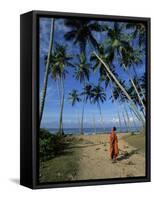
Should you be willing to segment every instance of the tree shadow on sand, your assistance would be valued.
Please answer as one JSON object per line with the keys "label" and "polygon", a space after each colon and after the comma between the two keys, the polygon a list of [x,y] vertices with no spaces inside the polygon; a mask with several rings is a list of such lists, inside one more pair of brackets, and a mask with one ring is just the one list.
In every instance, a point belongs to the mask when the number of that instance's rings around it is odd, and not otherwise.
{"label": "tree shadow on sand", "polygon": [[133,150],[129,152],[125,151],[127,152],[123,152],[123,154],[118,158],[116,159],[119,161],[125,160],[129,159],[132,155],[137,154],[138,154],[138,150],[140,149],[136,149],[134,150]]}

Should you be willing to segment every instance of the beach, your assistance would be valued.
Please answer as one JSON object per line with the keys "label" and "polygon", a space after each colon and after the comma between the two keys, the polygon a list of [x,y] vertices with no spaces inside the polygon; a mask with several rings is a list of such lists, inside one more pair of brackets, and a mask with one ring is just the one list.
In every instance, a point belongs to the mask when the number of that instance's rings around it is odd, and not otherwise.
{"label": "beach", "polygon": [[[119,154],[117,162],[113,163],[110,159],[109,154],[109,135],[107,134],[88,135],[68,136],[64,137],[64,142],[68,144],[67,148],[58,156],[50,160],[40,163],[40,182],[47,182],[66,181],[79,180],[102,179],[111,178],[134,177],[145,176],[145,153],[144,147],[145,137],[143,133],[141,134],[133,135],[130,133],[118,133]],[[136,141],[134,145],[133,141]]]}

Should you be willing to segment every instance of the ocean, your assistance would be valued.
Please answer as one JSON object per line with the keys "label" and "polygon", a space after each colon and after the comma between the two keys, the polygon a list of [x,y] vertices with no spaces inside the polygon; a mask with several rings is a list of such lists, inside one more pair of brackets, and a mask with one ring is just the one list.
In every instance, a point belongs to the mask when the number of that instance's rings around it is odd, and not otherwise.
{"label": "ocean", "polygon": [[[89,135],[103,133],[105,134],[110,133],[112,128],[111,127],[107,127],[105,128],[95,128],[97,129],[91,128],[84,128],[83,130],[85,135]],[[78,128],[64,128],[64,133],[67,134],[74,134],[72,135],[80,134],[80,129]],[[128,132],[127,128],[125,127],[115,127],[117,128],[116,132],[118,133],[119,132],[125,133]],[[136,132],[140,131],[140,127],[131,127],[130,129],[129,127],[129,132]],[[53,128],[48,128],[48,129],[52,134],[56,134],[58,130],[59,129]]]}

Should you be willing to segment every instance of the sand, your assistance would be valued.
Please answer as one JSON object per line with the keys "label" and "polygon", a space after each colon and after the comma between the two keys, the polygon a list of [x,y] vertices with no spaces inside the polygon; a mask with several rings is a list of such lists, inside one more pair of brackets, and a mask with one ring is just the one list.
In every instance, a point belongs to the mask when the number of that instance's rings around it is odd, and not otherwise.
{"label": "sand", "polygon": [[113,178],[128,177],[132,177],[145,176],[145,157],[144,153],[139,151],[138,149],[134,147],[129,145],[123,138],[125,138],[122,136],[131,135],[129,134],[123,133],[125,134],[120,133],[122,134],[117,134],[119,142],[119,153],[118,160],[115,164],[110,160],[109,153],[109,145],[108,141],[109,139],[109,135],[107,134],[88,135],[74,136],[69,136],[68,135],[67,140],[72,139],[74,139],[78,141],[74,148],[78,149],[79,148],[80,150],[79,167],[77,175],[73,178],[73,180],[77,180],[98,179]]}

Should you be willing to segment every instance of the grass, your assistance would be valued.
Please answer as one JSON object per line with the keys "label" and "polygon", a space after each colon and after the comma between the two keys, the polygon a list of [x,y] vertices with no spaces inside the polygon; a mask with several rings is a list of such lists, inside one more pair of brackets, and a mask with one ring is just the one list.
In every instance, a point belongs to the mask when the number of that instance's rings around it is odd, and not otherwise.
{"label": "grass", "polygon": [[75,179],[76,176],[78,171],[79,150],[73,148],[73,150],[70,148],[69,148],[60,153],[62,154],[51,159],[40,163],[40,183],[47,182],[53,182],[66,181],[70,181],[74,179]]}
{"label": "grass", "polygon": [[139,133],[141,134],[128,135],[123,137],[123,138],[127,143],[136,148],[140,151],[140,152],[145,153],[145,134],[143,133]]}
{"label": "grass", "polygon": [[[76,176],[78,171],[80,150],[73,147],[78,143],[76,140],[68,141],[63,137],[57,137],[52,135],[45,130],[41,130],[40,138],[41,142],[40,155],[40,162],[39,179],[40,183],[55,182],[69,181],[74,180]],[[48,153],[46,156],[46,149]]]}

